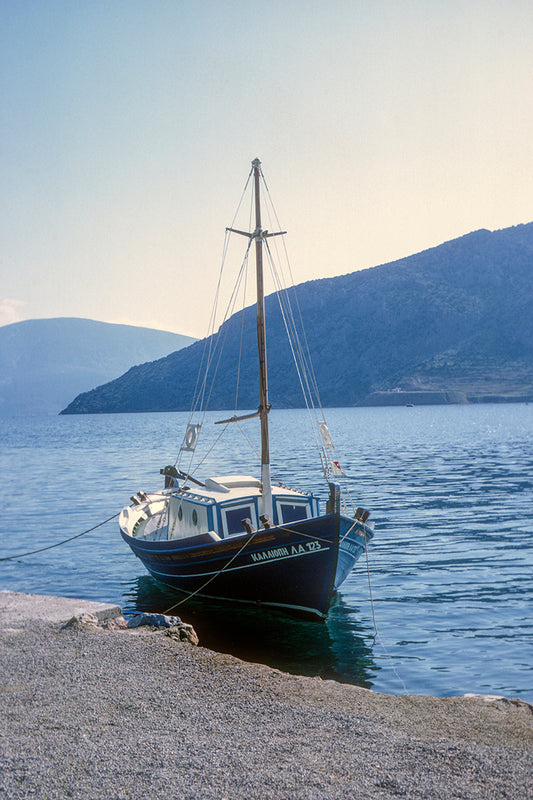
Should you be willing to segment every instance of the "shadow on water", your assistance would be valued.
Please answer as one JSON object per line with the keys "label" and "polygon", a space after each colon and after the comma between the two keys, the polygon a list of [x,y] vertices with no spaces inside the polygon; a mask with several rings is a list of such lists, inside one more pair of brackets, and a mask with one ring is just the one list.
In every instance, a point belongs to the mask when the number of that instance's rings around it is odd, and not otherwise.
{"label": "shadow on water", "polygon": [[175,607],[182,597],[149,576],[138,576],[124,593],[123,610],[127,616],[139,611],[175,614],[194,626],[200,640],[200,645],[220,653],[230,654],[248,662],[259,663],[294,674],[319,677],[371,688],[378,666],[373,662],[371,645],[372,633],[353,619],[353,609],[347,609],[340,596],[336,598],[325,623],[292,618],[272,610],[193,598]]}

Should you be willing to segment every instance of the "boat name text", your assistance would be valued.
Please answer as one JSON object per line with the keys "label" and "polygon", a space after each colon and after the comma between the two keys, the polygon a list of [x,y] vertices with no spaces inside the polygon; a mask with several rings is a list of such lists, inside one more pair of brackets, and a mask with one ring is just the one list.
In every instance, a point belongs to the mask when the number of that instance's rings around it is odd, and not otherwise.
{"label": "boat name text", "polygon": [[323,548],[320,542],[315,539],[304,544],[293,545],[280,547],[261,552],[253,553],[251,555],[252,560],[255,562],[284,558],[296,555],[300,555],[306,553],[319,551],[328,548]]}
{"label": "boat name text", "polygon": [[353,541],[345,539],[341,543],[341,550],[350,554],[353,555],[359,554],[363,548],[363,545]]}

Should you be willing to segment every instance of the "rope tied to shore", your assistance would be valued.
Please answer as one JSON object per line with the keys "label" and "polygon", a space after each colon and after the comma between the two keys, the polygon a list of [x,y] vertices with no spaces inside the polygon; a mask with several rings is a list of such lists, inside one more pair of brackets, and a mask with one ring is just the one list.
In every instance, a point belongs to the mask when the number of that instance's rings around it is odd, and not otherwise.
{"label": "rope tied to shore", "polygon": [[101,527],[119,516],[121,512],[118,512],[94,526],[80,533],[61,541],[48,546],[24,553],[10,556],[0,557],[0,562],[10,560],[17,559],[43,552],[60,546],[90,533]]}
{"label": "rope tied to shore", "polygon": [[193,597],[200,592],[216,578],[226,570],[252,541],[259,531],[254,531],[249,538],[247,538],[241,547],[230,559],[223,567],[207,579],[204,584],[203,584],[194,591],[188,594],[165,611],[164,614],[167,615],[172,611]]}

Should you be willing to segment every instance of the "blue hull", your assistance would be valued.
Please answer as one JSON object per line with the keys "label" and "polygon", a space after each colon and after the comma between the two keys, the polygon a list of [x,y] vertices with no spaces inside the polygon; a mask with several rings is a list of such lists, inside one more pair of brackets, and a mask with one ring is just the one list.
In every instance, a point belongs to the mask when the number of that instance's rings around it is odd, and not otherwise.
{"label": "blue hull", "polygon": [[153,577],[172,588],[187,593],[205,597],[265,605],[320,618],[325,618],[333,595],[342,583],[365,548],[365,534],[368,539],[372,533],[359,522],[336,513],[293,523],[289,527],[277,527],[232,537],[215,542],[206,534],[173,541],[151,541],[135,538],[122,531],[122,536]]}

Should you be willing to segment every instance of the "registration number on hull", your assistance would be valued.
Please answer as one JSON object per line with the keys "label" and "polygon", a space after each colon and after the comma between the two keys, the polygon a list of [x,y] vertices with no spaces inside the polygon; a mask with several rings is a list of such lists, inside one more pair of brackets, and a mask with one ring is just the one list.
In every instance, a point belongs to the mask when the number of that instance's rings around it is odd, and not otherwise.
{"label": "registration number on hull", "polygon": [[303,544],[285,546],[251,554],[251,558],[253,562],[261,562],[301,555],[311,552],[316,552],[329,549],[323,546],[321,542],[317,540],[312,540]]}

